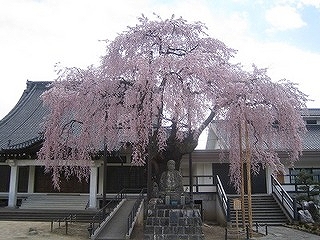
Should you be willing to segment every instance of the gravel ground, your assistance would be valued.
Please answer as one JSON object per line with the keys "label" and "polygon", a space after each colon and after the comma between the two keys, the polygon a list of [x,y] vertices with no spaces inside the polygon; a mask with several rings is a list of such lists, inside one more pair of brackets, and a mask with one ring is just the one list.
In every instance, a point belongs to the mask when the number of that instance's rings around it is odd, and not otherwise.
{"label": "gravel ground", "polygon": [[[68,225],[68,235],[65,234],[65,227],[64,223],[61,223],[61,228],[58,227],[58,223],[54,223],[54,228],[51,233],[51,222],[35,222],[13,221],[0,221],[0,239],[3,240],[24,239],[31,240],[42,240],[46,239],[59,240],[81,240],[88,239],[89,235],[87,230],[88,224],[86,223],[72,223]],[[224,239],[224,228],[220,227],[220,226],[204,224],[203,231],[205,235],[205,239],[211,240],[218,239]],[[136,227],[132,234],[132,239],[137,240],[143,239],[142,227]]]}
{"label": "gravel ground", "polygon": [[72,240],[76,239],[81,240],[88,239],[88,232],[87,230],[88,224],[84,223],[73,223],[69,224],[68,231],[68,235],[65,234],[65,229],[64,224],[65,223],[61,224],[61,228],[58,228],[58,223],[55,223],[53,231],[51,232],[51,222],[36,222],[14,221],[0,221],[0,239],[3,240],[24,239],[33,240],[51,239],[54,240]]}

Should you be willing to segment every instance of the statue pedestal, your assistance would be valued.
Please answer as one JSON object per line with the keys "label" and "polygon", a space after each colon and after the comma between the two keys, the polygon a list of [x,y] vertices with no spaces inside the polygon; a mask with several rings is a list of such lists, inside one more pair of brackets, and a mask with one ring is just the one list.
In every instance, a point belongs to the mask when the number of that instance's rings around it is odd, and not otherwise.
{"label": "statue pedestal", "polygon": [[165,201],[163,201],[165,205],[171,205],[175,206],[180,205],[186,205],[186,197],[183,195],[179,196],[175,195],[167,195],[162,199]]}
{"label": "statue pedestal", "polygon": [[159,239],[167,240],[176,239],[200,239],[204,239],[204,235],[202,231],[202,221],[199,208],[195,208],[191,205],[176,205],[154,204],[149,204],[147,208],[147,216],[145,221],[144,236],[144,240]]}

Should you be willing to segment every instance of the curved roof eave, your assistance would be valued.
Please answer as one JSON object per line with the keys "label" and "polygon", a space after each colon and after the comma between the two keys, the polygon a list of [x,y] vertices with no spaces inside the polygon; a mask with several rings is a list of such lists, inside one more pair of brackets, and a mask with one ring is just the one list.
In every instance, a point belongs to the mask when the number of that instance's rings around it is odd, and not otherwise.
{"label": "curved roof eave", "polygon": [[0,152],[2,152],[9,149],[13,150],[17,150],[21,148],[25,148],[29,146],[34,144],[35,142],[42,141],[42,135],[43,131],[41,126],[44,118],[47,113],[47,109],[43,105],[41,95],[48,89],[51,82],[47,81],[35,82],[31,81],[27,81],[27,86],[19,100],[12,110],[0,121]]}

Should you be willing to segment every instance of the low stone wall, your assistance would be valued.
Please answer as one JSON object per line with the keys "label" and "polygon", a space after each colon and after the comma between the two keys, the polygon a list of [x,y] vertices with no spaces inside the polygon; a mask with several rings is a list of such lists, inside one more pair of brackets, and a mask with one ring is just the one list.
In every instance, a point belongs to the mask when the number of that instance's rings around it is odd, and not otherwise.
{"label": "low stone wall", "polygon": [[144,240],[153,239],[165,240],[178,239],[193,240],[204,239],[204,235],[202,231],[202,224],[201,215],[199,209],[193,207],[188,205],[176,206],[158,204],[156,205],[148,205],[147,210],[147,216],[144,229]]}

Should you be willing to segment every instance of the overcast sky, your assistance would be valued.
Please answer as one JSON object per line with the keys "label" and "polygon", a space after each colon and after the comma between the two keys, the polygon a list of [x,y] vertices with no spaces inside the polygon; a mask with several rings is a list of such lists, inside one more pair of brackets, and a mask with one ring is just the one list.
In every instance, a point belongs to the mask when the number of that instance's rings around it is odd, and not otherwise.
{"label": "overcast sky", "polygon": [[85,67],[99,62],[99,57],[104,53],[105,39],[112,40],[118,34],[137,23],[137,18],[142,14],[152,17],[153,11],[163,18],[168,18],[173,14],[178,17],[182,17],[189,21],[202,21],[207,25],[210,36],[223,40],[228,46],[238,50],[237,61],[249,67],[253,62],[260,67],[269,67],[269,74],[275,81],[285,77],[299,84],[300,89],[316,101],[308,103],[308,107],[320,107],[319,82],[320,56],[320,0],[171,0],[155,1],[145,0],[118,0],[114,1],[100,0],[0,0],[0,120],[14,107],[26,86],[26,81],[51,81],[55,79],[54,67],[55,63],[60,62],[62,66],[70,66]]}

